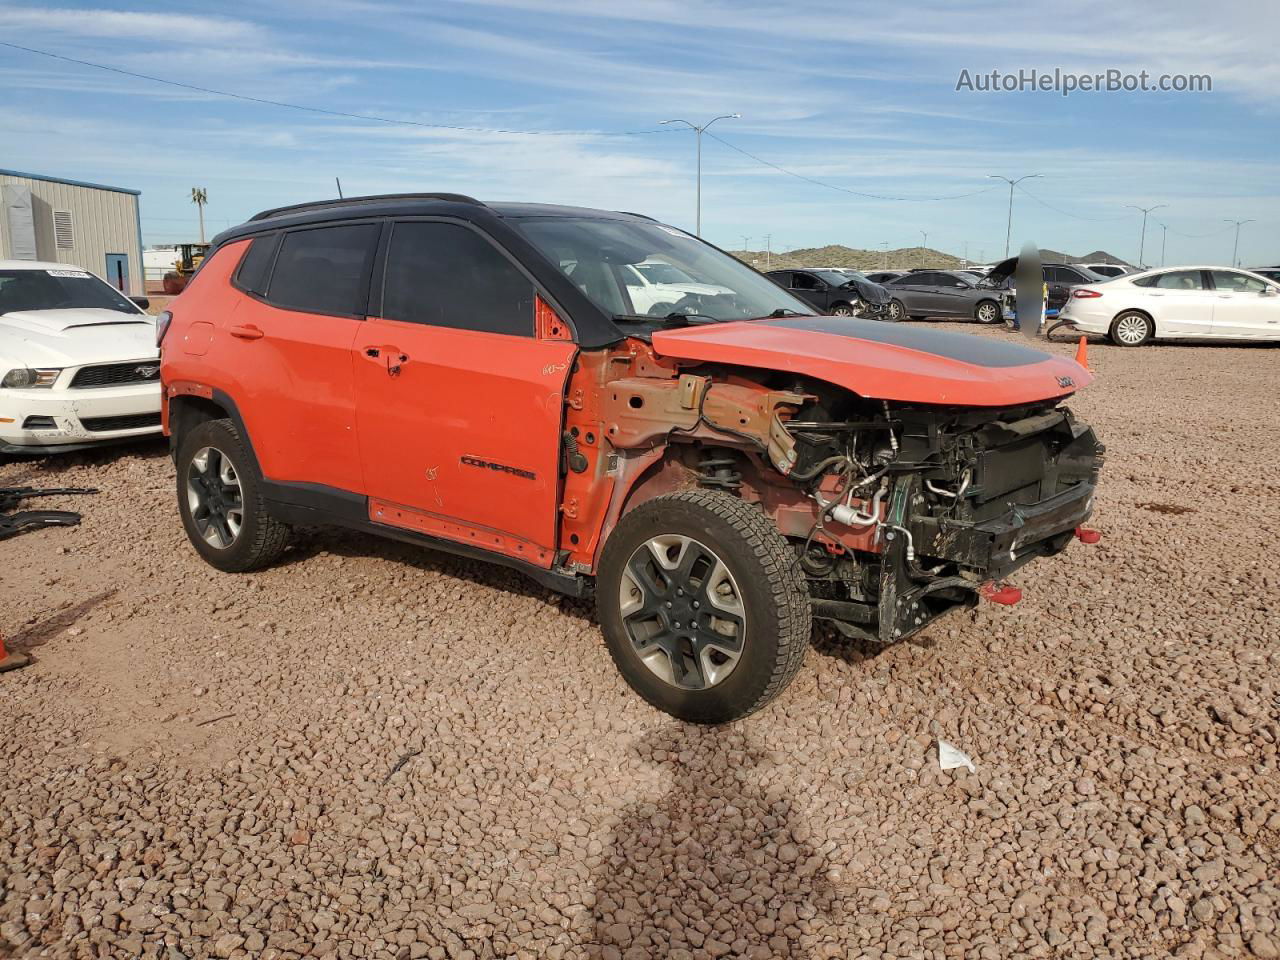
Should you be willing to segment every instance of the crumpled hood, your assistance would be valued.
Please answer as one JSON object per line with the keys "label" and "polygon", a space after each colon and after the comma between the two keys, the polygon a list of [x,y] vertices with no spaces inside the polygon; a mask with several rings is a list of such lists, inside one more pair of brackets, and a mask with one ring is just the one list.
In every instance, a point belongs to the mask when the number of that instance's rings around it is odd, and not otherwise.
{"label": "crumpled hood", "polygon": [[1021,344],[972,335],[855,318],[807,316],[706,325],[656,331],[651,340],[657,354],[674,359],[723,363],[802,374],[841,386],[864,397],[910,403],[974,406],[1010,406],[1062,398],[1093,381],[1092,373],[1077,363]]}
{"label": "crumpled hood", "polygon": [[65,367],[157,357],[154,318],[141,314],[128,314],[107,309],[64,309],[60,310],[18,311],[0,315],[0,363],[33,367]]}
{"label": "crumpled hood", "polygon": [[881,285],[871,281],[858,278],[852,278],[845,286],[854,288],[863,300],[872,305],[881,306],[889,302],[890,296],[887,290]]}

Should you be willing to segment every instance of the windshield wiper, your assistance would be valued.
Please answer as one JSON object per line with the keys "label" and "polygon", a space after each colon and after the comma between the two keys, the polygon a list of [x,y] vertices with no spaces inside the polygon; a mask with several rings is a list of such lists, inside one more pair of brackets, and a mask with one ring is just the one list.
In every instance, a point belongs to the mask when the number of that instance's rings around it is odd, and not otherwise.
{"label": "windshield wiper", "polygon": [[617,320],[645,322],[676,321],[696,319],[715,323],[726,322],[722,319],[703,314],[674,311],[664,316],[629,314],[615,314],[612,319]]}
{"label": "windshield wiper", "polygon": [[760,317],[748,318],[751,320],[778,319],[793,316],[803,316],[806,314],[787,308],[778,308],[768,314]]}

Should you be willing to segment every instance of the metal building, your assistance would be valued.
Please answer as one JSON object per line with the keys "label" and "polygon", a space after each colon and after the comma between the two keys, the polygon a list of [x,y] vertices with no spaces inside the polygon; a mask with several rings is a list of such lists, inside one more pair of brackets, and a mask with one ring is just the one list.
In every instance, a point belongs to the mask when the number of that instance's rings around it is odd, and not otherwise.
{"label": "metal building", "polygon": [[10,170],[0,169],[0,259],[31,260],[76,264],[100,276],[126,294],[139,295],[145,293],[139,205],[140,191]]}

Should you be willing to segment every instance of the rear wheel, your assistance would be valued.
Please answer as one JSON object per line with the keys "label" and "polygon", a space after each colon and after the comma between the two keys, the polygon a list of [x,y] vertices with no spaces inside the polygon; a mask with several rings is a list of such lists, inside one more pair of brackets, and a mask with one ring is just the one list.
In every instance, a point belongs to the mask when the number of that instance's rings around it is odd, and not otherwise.
{"label": "rear wheel", "polygon": [[226,572],[245,572],[268,566],[280,556],[288,545],[290,527],[269,516],[262,501],[259,478],[247,449],[231,420],[223,419],[200,423],[181,437],[176,461],[178,502],[183,525],[192,544],[206,562]]}
{"label": "rear wheel", "polygon": [[720,724],[748,715],[778,696],[798,671],[811,636],[811,618],[808,595],[787,542],[760,510],[725,492],[697,490],[659,497],[642,504],[624,516],[604,545],[596,586],[599,617],[611,656],[627,683],[653,706],[685,721]]}
{"label": "rear wheel", "polygon": [[1154,336],[1154,324],[1150,317],[1136,311],[1130,311],[1119,314],[1113,321],[1110,332],[1111,340],[1119,346],[1139,346],[1148,342]]}
{"label": "rear wheel", "polygon": [[979,323],[988,324],[998,323],[1002,319],[1001,312],[998,304],[993,301],[985,300],[979,303],[975,310],[975,318]]}
{"label": "rear wheel", "polygon": [[901,302],[895,299],[890,302],[887,312],[887,319],[892,322],[897,322],[903,320],[906,316],[904,307]]}

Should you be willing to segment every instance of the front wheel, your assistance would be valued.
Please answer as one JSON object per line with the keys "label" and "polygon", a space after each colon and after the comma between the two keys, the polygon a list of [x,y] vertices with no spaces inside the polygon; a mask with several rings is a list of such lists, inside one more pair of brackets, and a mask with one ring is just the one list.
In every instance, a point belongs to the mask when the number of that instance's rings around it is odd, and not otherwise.
{"label": "front wheel", "polygon": [[626,513],[605,543],[597,576],[596,593],[599,618],[610,654],[627,683],[650,704],[680,719],[700,723],[724,723],[761,709],[784,689],[798,671],[810,639],[812,623],[808,595],[787,542],[760,510],[725,492],[696,490],[657,497]]}
{"label": "front wheel", "polygon": [[858,311],[855,305],[841,302],[834,305],[831,309],[831,315],[843,317],[852,317],[858,315]]}
{"label": "front wheel", "polygon": [[1150,317],[1135,311],[1123,312],[1116,317],[1111,326],[1110,335],[1113,342],[1120,346],[1139,346],[1148,342],[1154,336],[1154,325]]}
{"label": "front wheel", "polygon": [[903,320],[905,316],[905,310],[901,302],[895,299],[890,302],[887,312],[887,319],[892,322],[897,322]]}
{"label": "front wheel", "polygon": [[280,556],[288,545],[290,528],[269,515],[262,500],[258,475],[245,444],[230,419],[203,421],[181,437],[176,460],[177,490],[181,519],[191,543],[204,560],[214,567],[227,572],[245,572],[268,566]]}
{"label": "front wheel", "polygon": [[978,304],[975,310],[975,318],[979,323],[986,324],[992,324],[997,323],[1002,319],[1000,307],[994,301],[984,300]]}

